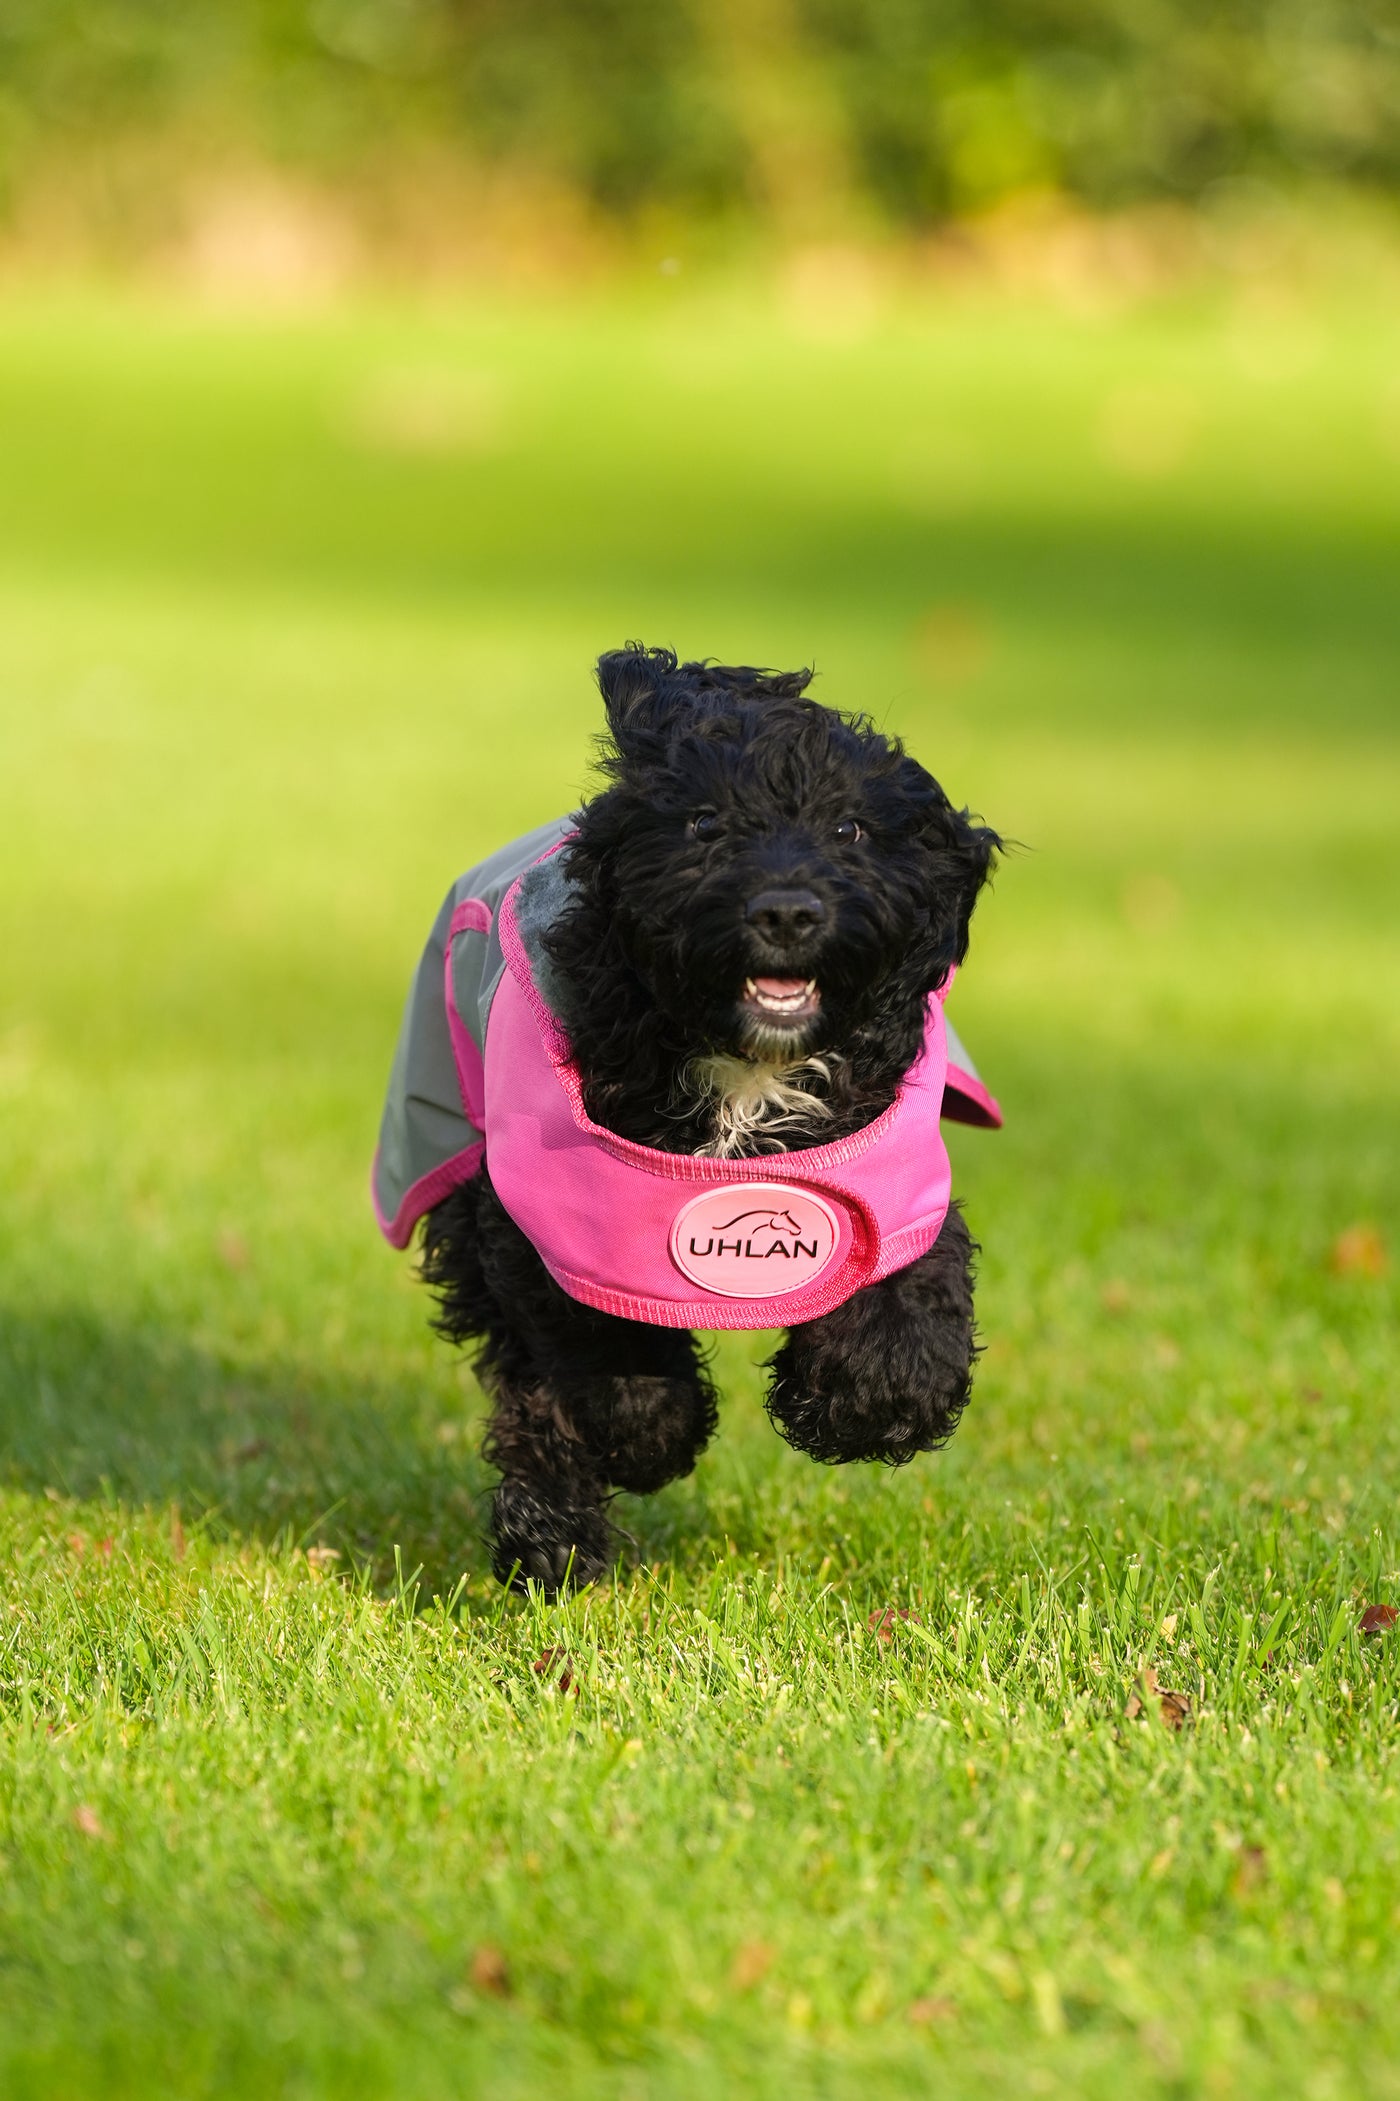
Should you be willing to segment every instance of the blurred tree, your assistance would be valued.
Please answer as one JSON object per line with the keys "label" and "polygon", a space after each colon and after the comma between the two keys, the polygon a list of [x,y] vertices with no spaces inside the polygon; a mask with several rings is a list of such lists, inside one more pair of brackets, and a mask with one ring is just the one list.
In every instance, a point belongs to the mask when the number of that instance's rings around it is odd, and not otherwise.
{"label": "blurred tree", "polygon": [[394,155],[410,150],[472,176],[575,197],[593,214],[622,223],[660,214],[712,221],[747,218],[795,233],[876,223],[914,230],[1036,187],[1105,207],[1159,198],[1194,200],[1220,181],[1305,182],[1319,177],[1387,190],[1400,187],[1400,9],[1394,0],[199,0],[0,0],[0,205],[14,217],[35,188],[88,165],[94,210],[103,202],[103,166],[148,167],[149,198],[135,174],[101,208],[160,210],[174,165],[194,173],[250,159],[373,187]]}

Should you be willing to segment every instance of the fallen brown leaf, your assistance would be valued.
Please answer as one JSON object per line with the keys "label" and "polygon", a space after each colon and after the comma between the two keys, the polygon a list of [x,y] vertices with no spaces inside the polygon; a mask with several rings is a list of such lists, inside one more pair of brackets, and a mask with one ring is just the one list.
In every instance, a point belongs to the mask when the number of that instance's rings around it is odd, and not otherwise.
{"label": "fallen brown leaf", "polygon": [[769,1973],[777,1953],[767,1942],[753,1941],[744,1944],[736,1951],[730,1970],[730,1984],[735,1991],[747,1991],[755,1987]]}
{"label": "fallen brown leaf", "polygon": [[508,1965],[502,1950],[490,1944],[483,1944],[474,1951],[468,1969],[469,1980],[477,1990],[499,1998],[511,1997],[513,1988]]}
{"label": "fallen brown leaf", "polygon": [[895,1622],[899,1621],[921,1623],[919,1615],[903,1608],[891,1608],[872,1611],[867,1618],[867,1629],[874,1633],[877,1639],[885,1645],[889,1645],[893,1642]]}
{"label": "fallen brown leaf", "polygon": [[564,1693],[578,1690],[569,1656],[563,1648],[549,1648],[532,1665],[533,1672],[543,1677],[551,1675],[558,1666],[557,1688]]}
{"label": "fallen brown leaf", "polygon": [[1160,1694],[1162,1719],[1170,1728],[1179,1729],[1191,1718],[1192,1706],[1189,1696],[1184,1693],[1164,1690]]}
{"label": "fallen brown leaf", "polygon": [[1384,1274],[1388,1266],[1388,1255],[1384,1240],[1378,1228],[1371,1223],[1359,1223],[1346,1228],[1333,1243],[1328,1264],[1339,1275],[1360,1275],[1376,1278]]}
{"label": "fallen brown leaf", "polygon": [[1186,1694],[1160,1686],[1154,1668],[1148,1665],[1143,1668],[1138,1680],[1139,1689],[1130,1696],[1125,1712],[1128,1720],[1136,1719],[1144,1713],[1151,1713],[1154,1708],[1164,1725],[1178,1731],[1192,1716],[1192,1703]]}
{"label": "fallen brown leaf", "polygon": [[249,1247],[243,1235],[235,1230],[229,1229],[220,1233],[216,1242],[216,1251],[222,1263],[232,1271],[246,1270],[250,1261]]}
{"label": "fallen brown leaf", "polygon": [[1400,1615],[1396,1607],[1386,1604],[1372,1604],[1363,1610],[1359,1623],[1361,1633],[1365,1635],[1385,1633],[1395,1626]]}
{"label": "fallen brown leaf", "polygon": [[95,1809],[87,1805],[79,1805],[72,1811],[72,1823],[85,1836],[95,1839],[106,1840],[109,1836]]}
{"label": "fallen brown leaf", "polygon": [[929,1995],[914,2000],[908,2007],[906,2017],[912,2025],[927,2025],[955,2018],[957,2009],[953,1999],[940,1995]]}

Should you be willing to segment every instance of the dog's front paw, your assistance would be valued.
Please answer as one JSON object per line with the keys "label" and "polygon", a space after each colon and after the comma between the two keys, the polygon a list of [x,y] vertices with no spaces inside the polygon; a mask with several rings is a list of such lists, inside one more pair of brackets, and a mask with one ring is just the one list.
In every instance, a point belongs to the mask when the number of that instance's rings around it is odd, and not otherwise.
{"label": "dog's front paw", "polygon": [[793,1448],[824,1464],[876,1461],[897,1466],[947,1442],[969,1397],[970,1378],[965,1374],[956,1386],[910,1391],[892,1388],[885,1378],[870,1373],[862,1382],[825,1387],[783,1349],[772,1362],[773,1377],[767,1401],[768,1412],[778,1430]]}
{"label": "dog's front paw", "polygon": [[969,1398],[975,1348],[970,1320],[930,1321],[892,1328],[880,1320],[878,1302],[862,1308],[857,1300],[816,1322],[794,1329],[772,1360],[767,1408],[774,1425],[794,1448],[827,1465],[870,1460],[898,1466],[945,1443],[953,1433]]}
{"label": "dog's front paw", "polygon": [[506,1480],[497,1488],[493,1501],[490,1540],[492,1564],[498,1580],[520,1591],[532,1581],[552,1596],[591,1583],[606,1573],[612,1561],[612,1534],[603,1510],[596,1501],[551,1500],[536,1487],[520,1480]]}

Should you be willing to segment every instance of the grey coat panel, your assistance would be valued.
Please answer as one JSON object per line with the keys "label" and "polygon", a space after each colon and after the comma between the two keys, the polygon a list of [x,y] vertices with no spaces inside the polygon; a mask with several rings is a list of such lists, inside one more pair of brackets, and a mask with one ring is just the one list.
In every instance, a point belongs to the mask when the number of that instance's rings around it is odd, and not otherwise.
{"label": "grey coat panel", "polygon": [[[460,931],[452,945],[454,1005],[479,1051],[484,1050],[486,1022],[505,965],[496,923],[500,903],[510,885],[572,830],[576,820],[564,816],[508,844],[457,879],[442,905],[411,984],[388,1086],[373,1177],[375,1211],[386,1229],[399,1215],[413,1187],[483,1142],[485,1136],[468,1117],[460,1089],[445,1000],[445,956],[453,914],[465,899],[480,899],[492,911],[490,931]],[[525,940],[550,918],[562,891],[562,869],[550,862],[537,873],[546,880],[523,887],[518,907]]]}

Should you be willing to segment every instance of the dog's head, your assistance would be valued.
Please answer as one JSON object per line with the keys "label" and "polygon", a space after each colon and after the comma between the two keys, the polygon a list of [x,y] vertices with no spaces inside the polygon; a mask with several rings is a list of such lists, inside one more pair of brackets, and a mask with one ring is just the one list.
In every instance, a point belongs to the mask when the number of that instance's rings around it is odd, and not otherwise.
{"label": "dog's head", "polygon": [[846,1046],[856,1032],[922,1003],[966,952],[970,916],[1000,840],[953,807],[934,778],[869,721],[817,705],[804,694],[811,675],[679,662],[671,652],[632,646],[603,656],[597,669],[609,721],[602,762],[611,784],[584,808],[570,870],[605,907],[627,961],[659,1007],[696,1048],[733,1050],[778,1060]]}

